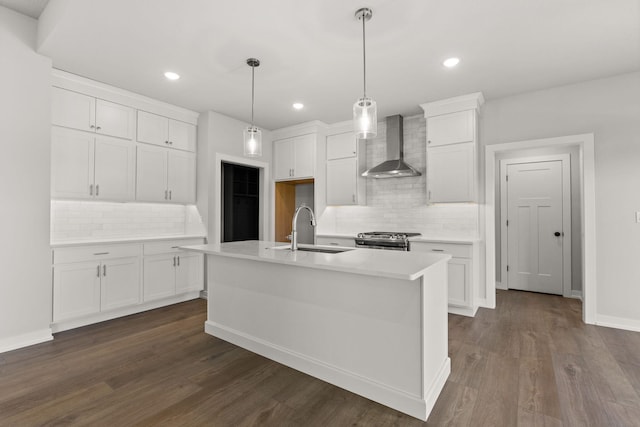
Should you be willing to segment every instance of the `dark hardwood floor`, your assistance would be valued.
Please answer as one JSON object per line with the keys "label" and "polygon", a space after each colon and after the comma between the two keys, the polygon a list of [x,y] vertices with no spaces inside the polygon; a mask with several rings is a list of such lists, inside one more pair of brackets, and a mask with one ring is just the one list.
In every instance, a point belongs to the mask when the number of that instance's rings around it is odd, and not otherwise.
{"label": "dark hardwood floor", "polygon": [[206,302],[198,300],[57,334],[54,341],[0,355],[0,426],[82,425],[103,426],[200,426],[421,426],[640,426],[640,333],[591,326],[581,323],[581,302],[560,297],[514,291],[498,292],[496,310],[480,309],[475,319],[449,315],[449,337],[453,371],[427,423],[420,421],[239,348],[203,333]]}

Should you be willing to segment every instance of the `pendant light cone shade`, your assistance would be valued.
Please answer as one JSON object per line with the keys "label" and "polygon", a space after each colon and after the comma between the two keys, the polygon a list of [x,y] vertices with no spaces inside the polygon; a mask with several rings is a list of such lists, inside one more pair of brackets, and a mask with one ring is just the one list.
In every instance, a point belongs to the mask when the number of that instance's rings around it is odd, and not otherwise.
{"label": "pendant light cone shade", "polygon": [[363,84],[364,90],[363,97],[357,100],[353,107],[353,117],[355,134],[358,139],[365,139],[377,136],[377,106],[375,101],[367,96],[366,91],[366,42],[365,25],[366,21],[370,20],[372,16],[372,10],[368,8],[361,8],[356,11],[355,17],[362,22],[363,44]]}
{"label": "pendant light cone shade", "polygon": [[249,58],[246,62],[252,69],[252,95],[251,118],[251,125],[246,128],[243,133],[243,137],[244,155],[248,157],[260,157],[262,154],[262,133],[260,129],[254,126],[253,122],[254,118],[254,113],[255,85],[254,72],[256,67],[260,65],[260,60],[253,58]]}

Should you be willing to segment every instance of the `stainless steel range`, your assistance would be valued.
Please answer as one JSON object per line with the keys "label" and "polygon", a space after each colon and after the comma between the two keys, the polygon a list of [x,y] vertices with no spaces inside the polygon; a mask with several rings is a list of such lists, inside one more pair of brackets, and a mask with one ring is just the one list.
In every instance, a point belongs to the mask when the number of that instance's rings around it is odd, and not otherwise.
{"label": "stainless steel range", "polygon": [[406,251],[410,251],[410,245],[409,238],[422,235],[419,233],[381,232],[375,231],[371,232],[359,233],[355,239],[356,248],[363,248],[380,249]]}

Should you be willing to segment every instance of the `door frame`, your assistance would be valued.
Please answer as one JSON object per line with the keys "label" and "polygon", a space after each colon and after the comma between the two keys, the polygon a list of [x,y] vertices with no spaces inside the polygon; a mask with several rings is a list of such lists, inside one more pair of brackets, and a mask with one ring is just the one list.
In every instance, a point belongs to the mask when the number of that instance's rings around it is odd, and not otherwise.
{"label": "door frame", "polygon": [[[509,289],[508,276],[506,268],[508,261],[508,228],[504,219],[508,217],[507,192],[507,182],[506,178],[508,165],[517,164],[535,163],[547,161],[560,161],[562,164],[562,217],[563,239],[563,297],[572,297],[571,268],[571,251],[572,247],[571,242],[571,213],[570,156],[567,152],[566,154],[560,154],[503,159],[499,160],[500,174],[500,202],[501,210],[500,215],[501,223],[501,283],[505,289]],[[569,242],[568,246],[565,242]]]}
{"label": "door frame", "polygon": [[271,235],[269,223],[269,214],[270,210],[269,206],[269,195],[270,177],[269,164],[261,161],[220,153],[216,153],[215,168],[215,174],[217,185],[213,187],[214,223],[213,235],[215,239],[214,243],[220,243],[223,235],[222,230],[222,209],[220,201],[222,194],[222,163],[230,163],[259,169],[260,188],[259,193],[259,240],[269,240]]}
{"label": "door frame", "polygon": [[582,250],[583,294],[583,321],[588,324],[595,324],[596,320],[597,285],[596,264],[595,184],[594,133],[521,141],[488,145],[485,148],[485,209],[480,211],[484,213],[484,227],[482,235],[486,243],[485,256],[486,260],[485,267],[486,306],[494,309],[496,304],[495,247],[495,204],[496,198],[495,189],[496,155],[502,152],[508,152],[533,148],[579,146],[581,184]]}

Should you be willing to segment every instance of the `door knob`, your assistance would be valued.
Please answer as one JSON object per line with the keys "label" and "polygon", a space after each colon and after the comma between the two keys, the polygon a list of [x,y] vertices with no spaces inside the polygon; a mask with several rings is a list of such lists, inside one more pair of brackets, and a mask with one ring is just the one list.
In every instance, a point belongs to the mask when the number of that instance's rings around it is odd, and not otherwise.
{"label": "door knob", "polygon": [[554,236],[558,237],[562,235],[561,234],[560,232],[554,232]]}

